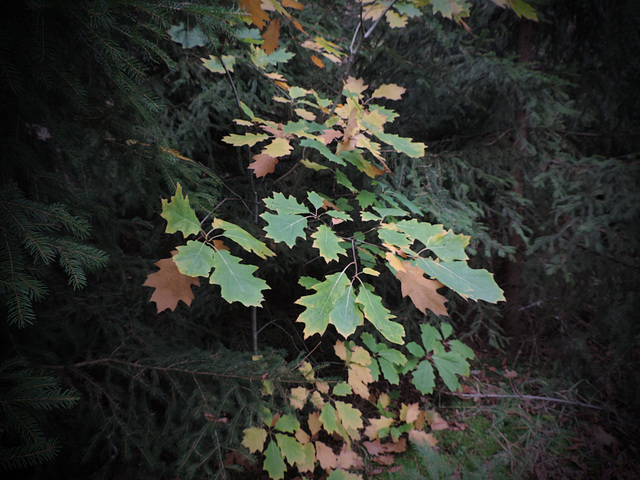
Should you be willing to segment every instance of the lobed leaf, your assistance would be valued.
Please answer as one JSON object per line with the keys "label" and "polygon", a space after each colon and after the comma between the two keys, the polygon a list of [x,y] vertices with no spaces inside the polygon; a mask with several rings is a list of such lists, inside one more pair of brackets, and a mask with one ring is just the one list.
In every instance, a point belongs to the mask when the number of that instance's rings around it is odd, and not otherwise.
{"label": "lobed leaf", "polygon": [[259,306],[263,299],[262,291],[269,288],[266,282],[262,279],[253,276],[253,272],[257,270],[257,266],[241,264],[239,258],[232,255],[227,251],[221,250],[214,255],[214,270],[210,277],[210,282],[221,286],[221,296],[230,303],[237,301],[246,306]]}
{"label": "lobed leaf", "polygon": [[190,207],[188,195],[183,196],[181,185],[177,183],[175,195],[171,197],[170,202],[162,198],[162,211],[161,215],[167,222],[166,233],[171,233],[182,232],[185,237],[192,234],[198,234],[200,231],[200,224],[193,209]]}

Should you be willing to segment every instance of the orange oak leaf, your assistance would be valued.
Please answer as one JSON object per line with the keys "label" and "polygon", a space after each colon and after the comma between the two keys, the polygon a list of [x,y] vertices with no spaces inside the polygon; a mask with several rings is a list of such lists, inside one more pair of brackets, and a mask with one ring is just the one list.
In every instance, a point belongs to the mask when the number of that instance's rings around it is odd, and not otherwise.
{"label": "orange oak leaf", "polygon": [[247,168],[254,170],[254,173],[257,178],[264,177],[268,174],[275,172],[275,166],[278,162],[277,158],[265,153],[260,153],[262,154],[257,154],[252,157],[255,160]]}
{"label": "orange oak leaf", "polygon": [[[198,278],[185,275],[181,273],[172,258],[166,258],[158,261],[154,264],[159,267],[159,271],[149,274],[143,286],[155,288],[150,300],[156,303],[158,313],[167,309],[174,310],[180,300],[189,306],[194,298],[194,295],[191,289],[191,285],[199,286],[200,282]],[[172,255],[178,254],[177,250],[172,252]]]}
{"label": "orange oak leaf", "polygon": [[343,133],[337,130],[333,129],[325,129],[320,137],[324,145],[328,145],[332,143],[334,139],[343,137]]}
{"label": "orange oak leaf", "polygon": [[335,469],[337,465],[338,458],[329,446],[320,441],[316,441],[315,443],[317,460],[319,461],[320,465],[323,469]]}
{"label": "orange oak leaf", "polygon": [[431,433],[427,433],[421,430],[409,430],[408,437],[411,442],[425,446],[435,447],[439,441]]}
{"label": "orange oak leaf", "polygon": [[441,417],[437,412],[433,410],[425,411],[427,422],[430,426],[432,430],[436,431],[449,429],[450,426],[448,422]]}
{"label": "orange oak leaf", "polygon": [[357,455],[354,451],[350,449],[346,443],[344,443],[341,451],[337,457],[337,463],[336,467],[346,470],[350,468],[355,468],[359,469],[364,467],[364,463],[361,457]]}
{"label": "orange oak leaf", "polygon": [[264,38],[264,42],[261,47],[265,52],[268,55],[274,52],[278,48],[280,27],[280,23],[278,19],[273,19],[270,23],[266,30],[263,32],[262,37]]}
{"label": "orange oak leaf", "polygon": [[292,8],[300,10],[304,9],[304,6],[300,3],[294,0],[282,0],[282,6],[285,7]]}
{"label": "orange oak leaf", "polygon": [[324,68],[325,66],[320,58],[315,55],[312,55],[311,58],[312,62],[317,66],[320,68]]}
{"label": "orange oak leaf", "polygon": [[309,414],[308,421],[308,426],[313,437],[322,429],[322,422],[320,419],[320,411],[316,411]]}
{"label": "orange oak leaf", "polygon": [[416,307],[425,314],[427,308],[437,315],[449,316],[445,306],[447,299],[436,291],[444,285],[438,281],[424,278],[424,271],[420,268],[404,262],[403,266],[405,270],[397,270],[396,277],[401,281],[401,289],[403,296],[409,296]]}
{"label": "orange oak leaf", "polygon": [[263,29],[269,19],[267,13],[262,9],[260,0],[239,0],[240,4],[244,7],[252,22],[255,25],[261,30]]}

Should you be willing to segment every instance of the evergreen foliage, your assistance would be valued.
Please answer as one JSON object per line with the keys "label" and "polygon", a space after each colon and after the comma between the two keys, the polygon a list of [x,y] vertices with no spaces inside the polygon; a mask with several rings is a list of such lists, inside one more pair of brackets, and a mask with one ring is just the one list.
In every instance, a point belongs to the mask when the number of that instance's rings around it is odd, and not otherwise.
{"label": "evergreen foliage", "polygon": [[[335,363],[334,342],[339,334],[329,329],[321,342],[310,342],[296,321],[304,306],[293,303],[334,270],[347,245],[331,243],[330,222],[313,232],[314,245],[295,236],[279,243],[278,229],[268,238],[261,227],[282,213],[275,191],[310,206],[309,190],[330,193],[336,217],[362,205],[417,210],[421,219],[471,236],[469,266],[490,269],[503,287],[511,264],[523,266],[518,301],[503,308],[446,294],[454,330],[479,344],[556,357],[574,377],[588,380],[598,391],[603,384],[637,407],[638,276],[638,95],[634,95],[639,41],[632,33],[638,10],[630,0],[613,7],[598,2],[535,1],[541,21],[532,27],[530,60],[522,62],[519,39],[526,20],[489,2],[476,2],[466,23],[473,35],[440,14],[412,17],[405,28],[397,29],[382,21],[357,51],[355,32],[362,12],[354,2],[312,1],[296,14],[305,32],[279,11],[269,14],[282,20],[278,49],[271,59],[253,45],[264,41],[259,30],[243,24],[235,1],[151,2],[138,0],[12,1],[0,20],[0,99],[7,113],[0,120],[0,289],[4,362],[0,370],[0,462],[4,468],[20,468],[25,478],[222,478],[251,475],[251,462],[264,460],[240,446],[246,428],[260,426],[273,433],[271,455],[285,431],[272,432],[263,409],[292,416],[291,389],[319,385],[298,369],[303,357],[333,381],[328,405],[342,405],[350,386],[336,377],[366,366]],[[257,179],[247,167],[253,161],[247,147],[233,148],[223,138],[248,132],[238,118],[249,111],[264,122],[292,124],[315,97],[274,100],[287,95],[274,74],[331,99],[340,94],[345,65],[373,89],[394,82],[406,88],[406,102],[388,104],[399,113],[388,132],[429,144],[422,159],[384,151],[384,158],[394,174],[370,179],[349,162],[340,177],[318,167],[331,152],[305,138],[276,164],[273,173]],[[157,259],[169,257],[184,235],[165,235],[159,201],[175,194],[180,183],[204,228],[215,218],[229,220],[276,255],[265,258],[256,274],[272,288],[259,291],[264,309],[224,303],[214,285],[196,286],[194,302],[157,314],[143,285]],[[389,347],[370,325],[363,328],[379,381],[406,386],[402,374],[419,376],[423,393],[434,392],[432,354],[420,345],[427,324],[441,325],[436,316],[417,311],[390,272],[368,280],[384,305],[390,306],[412,344],[411,356]],[[301,45],[307,34],[346,47],[339,63]],[[453,387],[469,363],[459,351],[447,384]],[[396,420],[395,432],[409,428],[396,414],[362,399],[371,409]],[[453,357],[446,335],[433,341],[435,356]],[[372,229],[362,244],[362,259],[381,253],[368,243],[377,236]],[[345,239],[363,225],[350,221],[337,228]],[[232,55],[233,67],[215,71],[206,66]],[[432,2],[450,9],[470,2]],[[247,244],[231,243],[231,256]],[[266,213],[263,198],[275,206]],[[325,62],[321,71],[312,56]],[[319,251],[335,260],[322,261]]]}
{"label": "evergreen foliage", "polygon": [[35,416],[42,411],[49,411],[60,408],[70,408],[76,404],[78,397],[74,391],[61,389],[58,380],[42,371],[29,368],[25,359],[20,357],[11,357],[0,363],[0,409],[4,421],[0,428],[0,468],[5,470],[34,465],[45,461],[49,461],[61,450],[59,439],[46,437],[41,425],[41,420]]}

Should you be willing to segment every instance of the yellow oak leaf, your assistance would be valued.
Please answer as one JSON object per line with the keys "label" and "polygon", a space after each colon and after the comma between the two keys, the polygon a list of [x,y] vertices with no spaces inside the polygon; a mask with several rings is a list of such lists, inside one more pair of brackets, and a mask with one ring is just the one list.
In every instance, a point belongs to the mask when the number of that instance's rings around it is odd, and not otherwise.
{"label": "yellow oak leaf", "polygon": [[364,85],[364,80],[361,78],[357,79],[353,77],[349,76],[345,84],[344,89],[350,93],[356,96],[360,96],[362,92],[368,88],[368,85]]}
{"label": "yellow oak leaf", "polygon": [[301,108],[296,108],[298,109],[294,109],[295,113],[299,116],[305,120],[310,121],[315,121],[316,117],[316,115],[306,110]]}
{"label": "yellow oak leaf", "polygon": [[300,409],[304,408],[306,401],[308,397],[309,393],[307,389],[303,387],[295,387],[290,390],[289,401],[293,408]]}
{"label": "yellow oak leaf", "polygon": [[372,98],[386,98],[392,100],[400,100],[402,96],[407,90],[403,87],[399,86],[396,84],[384,84],[377,88],[372,94]]}
{"label": "yellow oak leaf", "polygon": [[427,308],[437,315],[449,316],[445,306],[447,298],[437,293],[438,289],[443,287],[443,284],[438,281],[425,278],[423,270],[405,262],[404,266],[404,270],[397,270],[396,277],[401,281],[401,289],[403,296],[409,296],[416,307],[425,314]]}
{"label": "yellow oak leaf", "polygon": [[248,169],[254,170],[254,173],[257,178],[265,177],[266,175],[275,171],[275,166],[279,161],[277,158],[265,153],[253,155],[254,162],[248,165]]}
{"label": "yellow oak leaf", "polygon": [[337,356],[344,361],[346,361],[347,355],[347,350],[345,345],[343,341],[339,340],[338,340],[334,346],[334,350]]}
{"label": "yellow oak leaf", "polygon": [[[172,258],[166,258],[154,263],[159,267],[159,271],[149,274],[143,286],[155,288],[156,289],[149,300],[156,303],[158,313],[167,309],[173,311],[180,300],[189,306],[194,297],[191,287],[193,285],[200,286],[200,281],[198,278],[185,275],[181,273]],[[172,252],[172,256],[178,253],[177,250]]]}
{"label": "yellow oak leaf", "polygon": [[365,399],[369,399],[369,391],[367,385],[374,381],[370,370],[368,367],[356,364],[350,364],[348,372],[348,383],[351,385],[353,392]]}
{"label": "yellow oak leaf", "polygon": [[385,16],[390,27],[393,28],[403,28],[407,25],[408,17],[405,15],[401,15],[396,12],[392,10],[388,10]]}
{"label": "yellow oak leaf", "polygon": [[291,152],[292,148],[288,140],[285,138],[279,137],[281,138],[275,138],[270,144],[265,147],[261,153],[270,155],[274,157],[279,157],[287,155]]}
{"label": "yellow oak leaf", "polygon": [[394,422],[394,418],[384,417],[379,418],[375,418],[369,419],[369,425],[364,429],[364,433],[370,440],[374,440],[378,438],[378,434],[381,429],[390,427]]}

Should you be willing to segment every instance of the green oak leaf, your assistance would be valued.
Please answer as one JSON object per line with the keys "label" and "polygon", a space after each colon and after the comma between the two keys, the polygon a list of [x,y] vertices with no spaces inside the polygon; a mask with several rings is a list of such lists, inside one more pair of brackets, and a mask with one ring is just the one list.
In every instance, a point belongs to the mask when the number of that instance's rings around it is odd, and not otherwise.
{"label": "green oak leaf", "polygon": [[403,344],[404,328],[401,324],[389,320],[394,317],[382,304],[381,298],[373,293],[373,289],[370,285],[363,283],[357,294],[356,301],[363,306],[365,316],[388,341],[399,344]]}
{"label": "green oak leaf", "polygon": [[347,436],[342,427],[338,421],[338,416],[335,408],[328,401],[323,407],[320,414],[320,419],[326,432],[330,434],[336,432],[340,434],[344,433],[343,438]]}
{"label": "green oak leaf", "polygon": [[409,249],[411,242],[407,236],[407,235],[394,229],[394,224],[387,224],[383,223],[380,228],[377,232],[379,237],[382,242],[388,244],[393,245],[402,249]]}
{"label": "green oak leaf", "polygon": [[329,321],[343,337],[347,338],[355,332],[356,328],[364,323],[363,319],[363,315],[356,303],[356,299],[353,291],[353,287],[350,285],[341,296],[336,299],[329,315]]}
{"label": "green oak leaf", "polygon": [[324,197],[313,191],[309,191],[307,195],[309,202],[313,205],[316,210],[320,210],[324,205],[324,201],[325,201]]}
{"label": "green oak leaf", "polygon": [[448,343],[451,351],[459,355],[464,358],[469,359],[473,359],[475,355],[473,350],[469,347],[458,340],[450,340]]}
{"label": "green oak leaf", "polygon": [[307,218],[298,215],[283,213],[274,214],[269,212],[266,212],[260,215],[267,223],[265,230],[268,237],[278,242],[283,241],[290,247],[294,247],[297,237],[306,238],[305,229],[307,225]]}
{"label": "green oak leaf", "polygon": [[433,362],[445,384],[452,392],[460,389],[460,385],[456,376],[457,375],[467,376],[469,374],[470,368],[469,364],[464,357],[454,352],[442,352],[435,354],[431,357]]}
{"label": "green oak leaf", "polygon": [[394,385],[398,385],[399,381],[399,376],[397,371],[394,365],[390,362],[384,358],[381,357],[377,359],[380,367],[380,369],[383,375],[390,383]]}
{"label": "green oak leaf", "polygon": [[407,360],[404,354],[399,351],[394,349],[388,348],[384,345],[382,345],[382,348],[378,351],[378,355],[391,363],[396,365],[400,365],[404,364]]}
{"label": "green oak leaf", "polygon": [[268,139],[270,137],[266,134],[261,134],[249,133],[242,135],[234,134],[230,134],[222,138],[224,142],[232,145],[237,147],[241,146],[245,146],[251,147],[257,143]]}
{"label": "green oak leaf", "polygon": [[358,429],[363,428],[363,422],[360,410],[347,403],[339,401],[335,402],[337,412],[341,421],[342,425],[350,435],[350,436],[355,437]]}
{"label": "green oak leaf", "polygon": [[245,230],[235,224],[216,218],[211,225],[215,229],[220,229],[224,230],[225,237],[235,242],[246,250],[254,253],[263,259],[271,256],[275,256],[275,253],[268,248],[265,244],[258,240]]}
{"label": "green oak leaf", "polygon": [[253,276],[253,272],[258,268],[252,265],[245,265],[240,263],[241,259],[232,255],[227,250],[219,250],[214,256],[214,270],[210,277],[210,283],[216,284],[221,287],[221,296],[230,303],[237,301],[246,306],[259,306],[263,299],[261,291],[269,288],[266,282],[262,279]]}
{"label": "green oak leaf", "polygon": [[443,321],[440,325],[440,329],[442,333],[442,339],[445,340],[450,336],[453,331],[453,327],[448,323]]}
{"label": "green oak leaf", "polygon": [[327,159],[339,165],[344,166],[346,165],[345,161],[341,158],[333,153],[330,149],[321,142],[314,139],[309,139],[307,138],[300,141],[300,146],[305,147],[312,148],[319,152],[323,156]]}
{"label": "green oak leaf", "polygon": [[192,234],[198,234],[201,229],[200,224],[193,209],[190,207],[188,195],[183,196],[181,185],[178,182],[175,194],[170,201],[162,198],[162,211],[161,215],[167,222],[166,233],[171,233],[182,232],[185,237]]}
{"label": "green oak leaf", "polygon": [[406,346],[407,350],[415,357],[419,357],[419,358],[423,357],[427,354],[426,353],[423,348],[416,343],[414,342],[409,342]]}
{"label": "green oak leaf", "polygon": [[319,250],[321,255],[327,263],[333,260],[337,260],[339,255],[346,255],[346,250],[340,246],[340,238],[336,236],[334,232],[326,225],[322,224],[318,228],[316,232],[311,235],[315,240],[312,246]]}
{"label": "green oak leaf", "polygon": [[305,311],[300,314],[297,320],[305,324],[304,333],[304,337],[306,338],[317,333],[323,334],[330,322],[330,316],[336,302],[344,294],[346,289],[350,286],[350,282],[346,275],[342,273],[336,273],[326,277],[324,281],[313,284],[308,280],[300,284],[307,288],[317,290],[315,294],[303,296],[294,303],[307,307]]}
{"label": "green oak leaf", "polygon": [[425,324],[420,325],[421,333],[421,339],[426,352],[430,352],[436,349],[436,344],[441,342],[442,338],[440,333],[435,327]]}
{"label": "green oak leaf", "polygon": [[310,213],[307,207],[301,204],[292,196],[286,197],[281,193],[277,192],[272,197],[264,199],[265,205],[270,209],[282,214],[308,214]]}
{"label": "green oak leaf", "polygon": [[425,222],[420,222],[414,218],[410,220],[402,220],[396,223],[398,230],[410,236],[411,239],[419,241],[425,245],[431,237],[440,233],[445,233],[442,224],[433,225]]}
{"label": "green oak leaf", "polygon": [[257,427],[250,427],[243,430],[244,436],[242,441],[242,445],[246,447],[250,452],[262,452],[264,445],[264,443],[267,437],[267,433],[264,429]]}
{"label": "green oak leaf", "polygon": [[429,258],[419,258],[412,262],[426,272],[429,276],[438,280],[443,284],[465,297],[475,300],[484,300],[488,302],[494,303],[505,300],[503,291],[496,283],[492,274],[483,269],[471,269],[465,261],[442,262],[437,262]]}
{"label": "green oak leaf", "polygon": [[344,396],[349,395],[353,393],[352,390],[351,386],[346,382],[340,382],[333,387],[333,394],[337,396]]}
{"label": "green oak leaf", "polygon": [[432,393],[435,386],[435,375],[432,364],[426,360],[419,363],[412,375],[414,385],[422,394],[427,395]]}
{"label": "green oak leaf", "polygon": [[380,132],[373,132],[381,141],[390,145],[399,153],[403,153],[413,158],[418,158],[424,156],[426,145],[420,142],[413,142],[411,139],[392,134]]}
{"label": "green oak leaf", "polygon": [[447,262],[458,260],[464,260],[468,259],[465,250],[469,243],[470,237],[465,235],[457,234],[450,230],[449,231],[439,233],[430,237],[424,245],[439,257],[442,261]]}
{"label": "green oak leaf", "polygon": [[470,11],[471,3],[467,0],[431,0],[434,14],[439,13],[444,17],[454,20],[457,20],[468,16]]}
{"label": "green oak leaf", "polygon": [[304,464],[306,457],[303,445],[298,442],[295,438],[288,435],[278,433],[274,436],[282,454],[289,464],[292,465],[295,463]]}
{"label": "green oak leaf", "polygon": [[287,468],[282,456],[282,454],[275,441],[271,441],[265,451],[264,469],[267,471],[271,479],[278,480],[283,478]]}
{"label": "green oak leaf", "polygon": [[202,276],[207,277],[214,266],[214,258],[215,250],[209,246],[202,242],[190,240],[184,245],[177,247],[178,253],[172,257],[180,272],[186,275],[194,277]]}
{"label": "green oak leaf", "polygon": [[280,417],[274,426],[276,430],[287,433],[293,433],[300,428],[300,424],[298,420],[295,416],[286,414]]}

